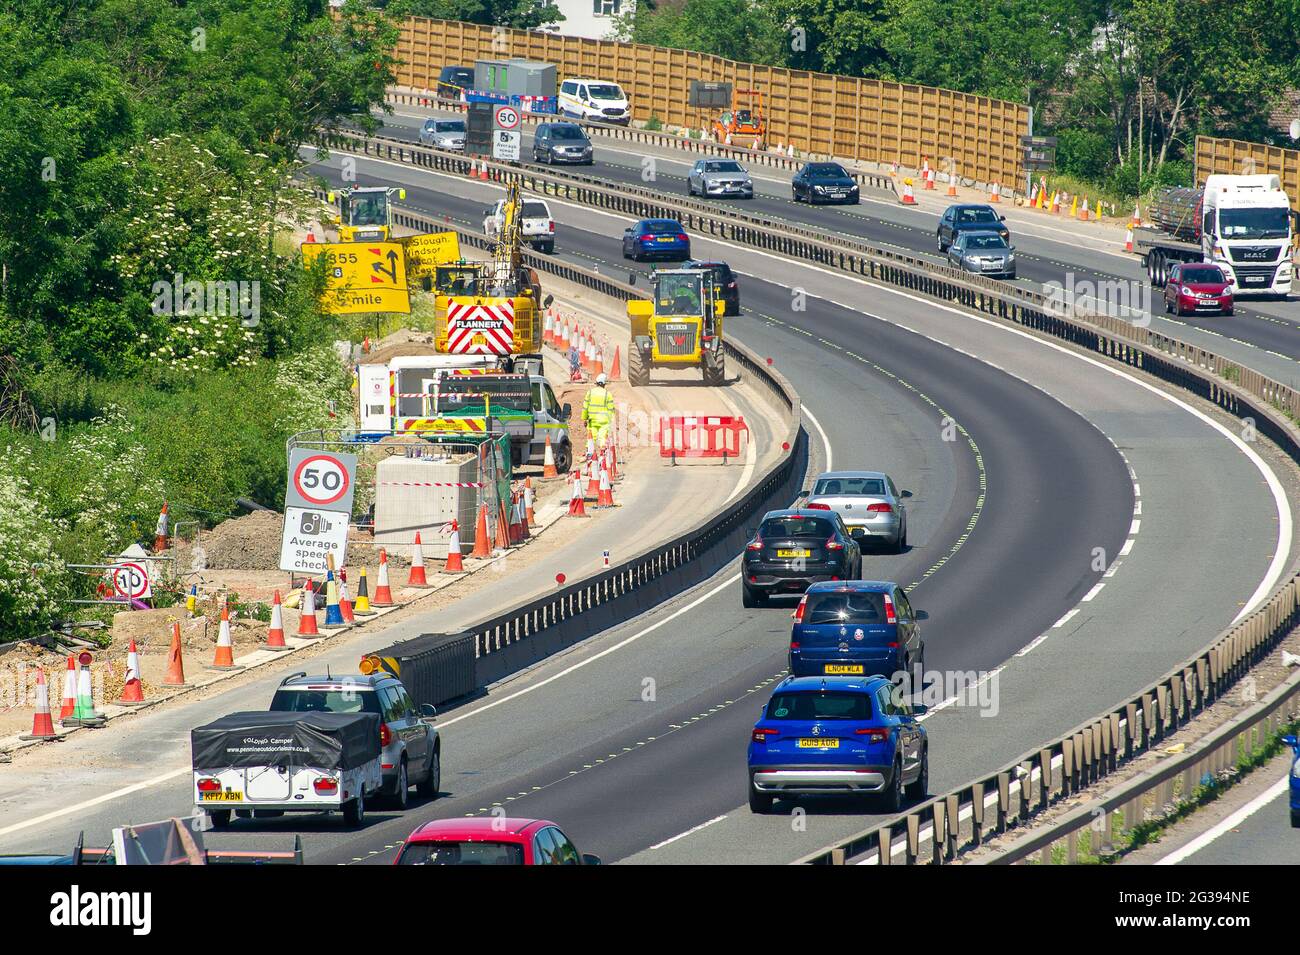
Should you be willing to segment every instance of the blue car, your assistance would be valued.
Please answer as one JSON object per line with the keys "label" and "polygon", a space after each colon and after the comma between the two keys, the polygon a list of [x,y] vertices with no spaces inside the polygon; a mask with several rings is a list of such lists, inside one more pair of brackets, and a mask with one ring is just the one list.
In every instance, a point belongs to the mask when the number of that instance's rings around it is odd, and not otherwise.
{"label": "blue car", "polygon": [[901,672],[913,674],[915,687],[921,685],[915,670],[924,668],[924,648],[918,620],[924,614],[913,609],[902,587],[890,581],[850,581],[814,583],[809,587],[795,611],[789,653],[790,672],[796,676],[889,676]]}
{"label": "blue car", "polygon": [[690,259],[690,240],[681,224],[675,219],[645,219],[635,223],[624,232],[622,243],[623,257],[639,261],[648,258],[659,258],[679,260]]}
{"label": "blue car", "polygon": [[828,794],[868,795],[878,800],[879,812],[899,812],[904,799],[921,800],[928,791],[928,743],[925,729],[917,720],[927,709],[899,697],[893,684],[883,677],[788,677],[776,687],[752,733],[748,751],[749,803],[752,813],[766,813],[776,798]]}
{"label": "blue car", "polygon": [[1283,743],[1292,747],[1293,753],[1293,759],[1289,779],[1290,783],[1289,798],[1291,824],[1293,828],[1300,828],[1300,743],[1295,736],[1288,735],[1282,738]]}

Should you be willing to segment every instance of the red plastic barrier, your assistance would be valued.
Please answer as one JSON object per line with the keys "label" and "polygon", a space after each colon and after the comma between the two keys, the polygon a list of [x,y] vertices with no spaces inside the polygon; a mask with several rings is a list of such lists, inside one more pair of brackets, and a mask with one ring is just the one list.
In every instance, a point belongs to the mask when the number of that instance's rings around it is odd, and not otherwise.
{"label": "red plastic barrier", "polygon": [[725,465],[728,458],[739,456],[743,437],[749,432],[743,417],[721,416],[673,416],[660,419],[659,440],[661,457],[671,458],[675,466],[677,457],[694,458],[721,457]]}

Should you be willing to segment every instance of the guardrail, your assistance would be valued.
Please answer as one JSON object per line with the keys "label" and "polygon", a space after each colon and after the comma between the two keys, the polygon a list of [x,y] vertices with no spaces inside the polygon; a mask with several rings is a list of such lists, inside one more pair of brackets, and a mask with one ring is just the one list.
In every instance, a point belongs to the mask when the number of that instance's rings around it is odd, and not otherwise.
{"label": "guardrail", "polygon": [[[532,126],[546,122],[565,121],[579,124],[590,134],[595,134],[614,140],[723,158],[730,158],[753,165],[797,173],[811,159],[810,154],[797,158],[769,151],[721,144],[711,139],[698,139],[635,127],[576,119],[558,114],[541,114],[521,112],[523,123]],[[438,98],[434,92],[410,92],[389,90],[384,96],[388,103],[460,112],[468,112],[468,104],[459,100]],[[897,190],[891,175],[866,171],[845,164],[846,169],[860,185],[896,194]],[[834,159],[826,155],[827,162]]]}

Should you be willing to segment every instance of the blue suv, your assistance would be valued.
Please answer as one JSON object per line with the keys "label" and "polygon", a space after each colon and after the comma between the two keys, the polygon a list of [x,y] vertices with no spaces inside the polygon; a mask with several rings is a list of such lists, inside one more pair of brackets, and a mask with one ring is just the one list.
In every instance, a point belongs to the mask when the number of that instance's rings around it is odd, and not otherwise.
{"label": "blue suv", "polygon": [[796,676],[853,676],[890,675],[900,672],[913,673],[924,666],[924,647],[918,622],[925,614],[913,609],[902,586],[888,581],[817,582],[810,586],[795,611],[789,652],[790,672]]}
{"label": "blue suv", "polygon": [[748,749],[749,803],[752,813],[766,813],[777,797],[831,794],[865,794],[877,797],[881,812],[899,812],[904,799],[921,800],[928,791],[928,743],[925,729],[917,720],[927,709],[898,698],[894,684],[882,677],[788,677],[776,687],[752,733]]}
{"label": "blue suv", "polygon": [[1282,742],[1293,749],[1293,758],[1289,780],[1290,784],[1289,797],[1291,824],[1293,828],[1300,828],[1300,743],[1295,736],[1288,735],[1282,738]]}

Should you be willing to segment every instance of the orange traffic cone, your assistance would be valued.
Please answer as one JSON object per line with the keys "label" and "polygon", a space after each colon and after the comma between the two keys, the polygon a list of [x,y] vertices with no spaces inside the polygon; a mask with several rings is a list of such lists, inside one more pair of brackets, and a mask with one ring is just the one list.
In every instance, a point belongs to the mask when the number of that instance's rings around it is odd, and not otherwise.
{"label": "orange traffic cone", "polygon": [[596,499],[599,493],[599,475],[596,465],[595,456],[589,458],[586,464],[587,474],[587,485],[584,497]]}
{"label": "orange traffic cone", "polygon": [[169,535],[168,530],[168,504],[164,501],[156,526],[154,548],[155,553],[161,552],[167,548]]}
{"label": "orange traffic cone", "polygon": [[902,204],[909,205],[916,205],[917,201],[914,196],[912,179],[910,177],[903,180],[903,192],[900,200]]}
{"label": "orange traffic cone", "polygon": [[552,479],[558,477],[558,473],[555,462],[550,435],[548,431],[545,441],[544,464],[543,479]]}
{"label": "orange traffic cone", "polygon": [[480,507],[477,515],[475,528],[474,545],[469,556],[473,558],[488,558],[491,554],[488,530],[487,505],[485,501]]}
{"label": "orange traffic cone", "polygon": [[927,190],[935,190],[935,170],[931,168],[927,171],[924,188]]}
{"label": "orange traffic cone", "polygon": [[1130,222],[1130,229],[1138,229],[1141,225],[1141,218],[1139,205],[1135,203],[1135,206],[1132,218]]}
{"label": "orange traffic cone", "polygon": [[568,512],[569,516],[586,517],[585,503],[581,483],[581,471],[573,471],[571,477],[571,498]]}
{"label": "orange traffic cone", "polygon": [[297,635],[301,637],[316,637],[320,636],[315,607],[315,593],[310,579],[305,582],[300,607],[300,620]]}
{"label": "orange traffic cone", "polygon": [[408,578],[408,587],[424,588],[428,586],[422,550],[421,534],[417,531],[415,535],[411,566]]}
{"label": "orange traffic cone", "polygon": [[992,203],[996,203],[1000,202],[1000,184],[996,182],[992,184],[991,192],[989,196],[989,201]]}
{"label": "orange traffic cone", "polygon": [[141,670],[138,652],[134,638],[131,638],[128,649],[126,677],[121,695],[117,702],[123,705],[138,705],[145,702],[142,690]]}
{"label": "orange traffic cone", "polygon": [[1052,215],[1060,215],[1060,195],[1059,190],[1053,192],[1053,194],[1049,210]]}
{"label": "orange traffic cone", "polygon": [[388,577],[388,570],[386,550],[381,549],[379,556],[379,567],[374,597],[369,602],[376,607],[385,607],[392,606],[394,602]]}
{"label": "orange traffic cone", "polygon": [[502,550],[508,550],[512,542],[510,531],[510,520],[506,501],[503,499],[498,502],[495,548]]}
{"label": "orange traffic cone", "polygon": [[956,188],[957,178],[955,166],[948,174],[948,184],[946,194],[949,197],[956,197],[957,193]]}
{"label": "orange traffic cone", "polygon": [[277,589],[274,594],[270,624],[266,643],[264,649],[280,651],[288,649],[285,640],[285,635],[283,625],[281,595]]}
{"label": "orange traffic cone", "polygon": [[218,639],[216,644],[213,663],[206,668],[221,670],[231,670],[236,668],[233,659],[233,645],[231,636],[228,605],[223,602]]}
{"label": "orange traffic cone", "polygon": [[77,685],[76,662],[74,655],[69,655],[67,659],[67,669],[65,677],[63,697],[60,717],[61,721],[69,719],[75,713],[77,700]]}
{"label": "orange traffic cone", "polygon": [[1089,201],[1085,195],[1083,203],[1080,209],[1079,216],[1080,221],[1088,221],[1089,217]]}
{"label": "orange traffic cone", "polygon": [[1126,236],[1124,248],[1124,252],[1134,252],[1133,238],[1134,240],[1132,227],[1126,228]]}
{"label": "orange traffic cone", "polygon": [[622,375],[620,349],[616,344],[610,370],[607,377],[611,381],[620,380]]}
{"label": "orange traffic cone", "polygon": [[596,348],[594,352],[593,367],[593,375],[598,376],[604,373],[604,353],[603,348]]}
{"label": "orange traffic cone", "polygon": [[36,709],[33,720],[33,728],[31,734],[19,736],[23,740],[55,738],[56,734],[54,728],[47,686],[43,667],[37,666],[36,693]]}
{"label": "orange traffic cone", "polygon": [[603,508],[614,507],[615,505],[612,494],[612,489],[608,469],[602,464],[600,471],[599,486],[597,506]]}
{"label": "orange traffic cone", "polygon": [[517,545],[523,542],[523,534],[521,518],[521,506],[517,492],[512,492],[509,508],[509,521],[508,534],[511,545]]}
{"label": "orange traffic cone", "polygon": [[530,476],[524,480],[524,496],[525,522],[526,526],[535,523],[534,502],[533,490]]}
{"label": "orange traffic cone", "polygon": [[339,591],[339,607],[341,616],[345,623],[355,623],[356,619],[353,610],[352,604],[348,593],[345,574],[345,568],[340,568],[338,585]]}
{"label": "orange traffic cone", "polygon": [[464,571],[463,562],[460,545],[458,522],[453,519],[451,527],[451,535],[449,539],[447,556],[443,571],[445,573],[460,573]]}
{"label": "orange traffic cone", "polygon": [[182,687],[187,685],[184,672],[180,622],[174,622],[173,627],[173,633],[169,652],[167,670],[162,683],[163,687]]}

